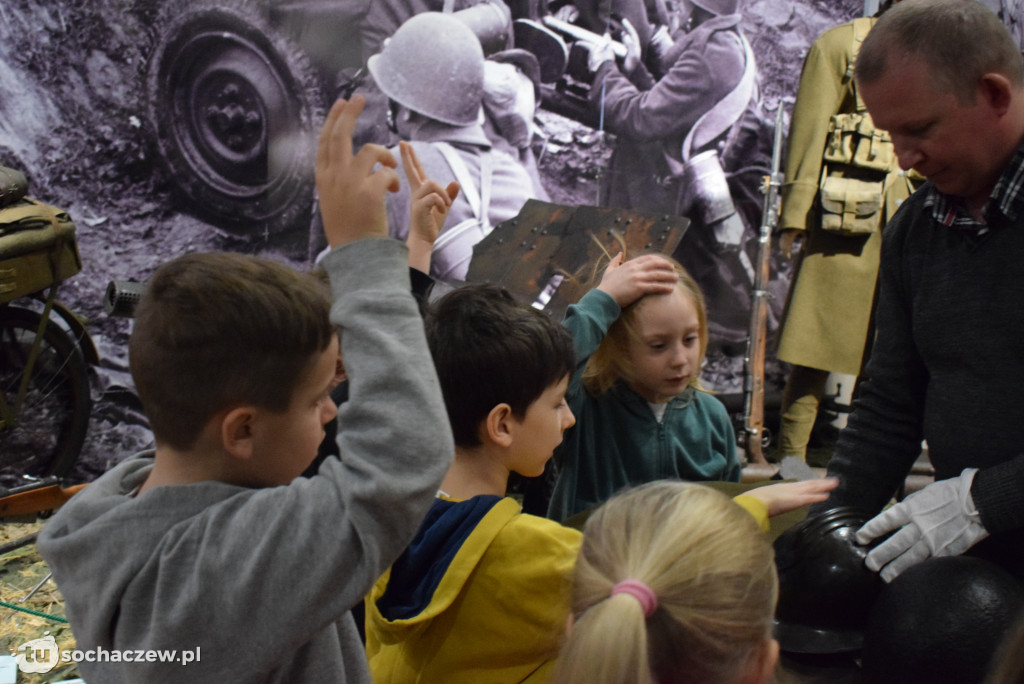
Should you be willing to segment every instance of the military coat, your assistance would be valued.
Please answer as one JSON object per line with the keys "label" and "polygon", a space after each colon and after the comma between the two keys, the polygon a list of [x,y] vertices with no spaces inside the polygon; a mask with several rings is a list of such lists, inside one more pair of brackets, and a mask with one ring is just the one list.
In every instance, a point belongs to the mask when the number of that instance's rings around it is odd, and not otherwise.
{"label": "military coat", "polygon": [[852,64],[855,57],[853,21],[828,30],[816,40],[805,59],[788,137],[783,198],[779,228],[805,230],[804,242],[790,290],[777,357],[789,363],[844,374],[858,375],[869,334],[879,262],[882,228],[911,190],[910,181],[893,160],[884,178],[883,204],[877,215],[877,229],[866,235],[849,235],[823,230],[820,191],[824,152],[830,135],[830,121],[835,114],[854,112],[858,107],[852,81]]}

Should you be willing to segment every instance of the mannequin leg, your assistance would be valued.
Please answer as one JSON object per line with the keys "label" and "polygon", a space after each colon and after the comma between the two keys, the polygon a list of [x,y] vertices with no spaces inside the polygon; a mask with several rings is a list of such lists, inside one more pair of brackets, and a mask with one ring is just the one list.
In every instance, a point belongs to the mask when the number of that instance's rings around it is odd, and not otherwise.
{"label": "mannequin leg", "polygon": [[806,461],[806,450],[815,422],[829,372],[822,370],[800,366],[793,366],[783,393],[778,460],[788,456],[793,456]]}

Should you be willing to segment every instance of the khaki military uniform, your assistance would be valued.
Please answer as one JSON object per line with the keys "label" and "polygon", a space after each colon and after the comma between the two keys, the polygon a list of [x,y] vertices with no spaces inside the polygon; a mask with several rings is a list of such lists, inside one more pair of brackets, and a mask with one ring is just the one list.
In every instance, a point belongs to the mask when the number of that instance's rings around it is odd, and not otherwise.
{"label": "khaki military uniform", "polygon": [[[857,114],[858,104],[852,81],[855,29],[861,41],[875,19],[861,18],[824,32],[811,48],[805,60],[789,133],[780,228],[805,230],[804,245],[790,291],[777,357],[792,364],[843,374],[859,375],[869,331],[879,263],[882,228],[911,190],[911,183],[898,166],[886,134],[876,131],[873,135],[844,135],[834,130],[834,114]],[[871,156],[857,151],[875,145],[873,160],[879,170],[857,169],[855,164],[822,162],[828,146],[840,157],[844,148],[848,155]],[[826,229],[826,225],[845,221],[859,222],[865,233],[849,234]],[[841,186],[832,179],[853,178],[872,185]],[[859,126],[867,134],[873,127],[865,110]]]}

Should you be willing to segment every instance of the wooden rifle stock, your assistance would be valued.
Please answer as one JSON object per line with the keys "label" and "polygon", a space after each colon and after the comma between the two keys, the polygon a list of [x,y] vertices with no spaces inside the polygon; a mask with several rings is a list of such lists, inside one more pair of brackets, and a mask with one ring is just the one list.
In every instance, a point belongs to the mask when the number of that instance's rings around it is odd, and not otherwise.
{"label": "wooden rifle stock", "polygon": [[769,437],[764,427],[764,396],[768,309],[768,301],[771,295],[766,288],[770,279],[771,238],[778,224],[779,210],[779,190],[784,180],[780,170],[783,134],[784,108],[780,101],[776,117],[771,168],[771,175],[764,178],[761,189],[764,196],[762,218],[759,234],[757,258],[754,273],[751,313],[745,358],[744,393],[744,428],[741,440],[750,461],[763,464],[767,462],[763,452]]}
{"label": "wooden rifle stock", "polygon": [[55,477],[32,484],[7,491],[0,496],[0,519],[31,515],[58,508],[86,485],[82,484],[65,488],[61,487]]}

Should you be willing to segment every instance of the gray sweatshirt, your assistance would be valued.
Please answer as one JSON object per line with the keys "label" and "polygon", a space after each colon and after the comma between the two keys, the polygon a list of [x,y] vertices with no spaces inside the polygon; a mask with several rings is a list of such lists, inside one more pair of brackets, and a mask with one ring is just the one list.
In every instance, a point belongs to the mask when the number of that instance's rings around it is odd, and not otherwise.
{"label": "gray sweatshirt", "polygon": [[150,453],[120,463],[69,501],[42,530],[37,544],[65,598],[68,616],[80,650],[177,650],[199,650],[193,662],[80,663],[81,674],[91,683],[226,682],[370,682],[365,656],[349,609],[363,598],[379,575],[403,552],[429,508],[454,451],[443,401],[424,337],[421,317],[409,290],[405,246],[391,239],[363,240],[332,251],[324,260],[334,295],[332,322],[343,327],[342,348],[350,381],[350,400],[339,410],[339,459],[327,459],[318,476],[267,489],[250,489],[215,481],[155,488],[133,498],[129,494],[144,481],[153,462]]}

